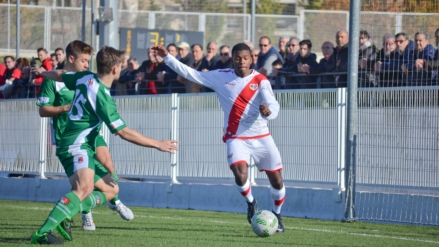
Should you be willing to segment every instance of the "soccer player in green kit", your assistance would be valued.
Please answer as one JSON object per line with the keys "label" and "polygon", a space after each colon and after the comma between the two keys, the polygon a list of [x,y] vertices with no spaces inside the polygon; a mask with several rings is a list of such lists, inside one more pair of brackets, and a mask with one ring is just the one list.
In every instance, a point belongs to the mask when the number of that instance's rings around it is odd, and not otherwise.
{"label": "soccer player in green kit", "polygon": [[104,47],[98,53],[96,58],[98,71],[97,75],[88,71],[80,72],[49,71],[33,70],[57,82],[63,82],[69,90],[74,90],[75,94],[71,108],[68,114],[65,130],[62,134],[57,153],[72,186],[72,191],[64,195],[55,206],[43,225],[31,238],[31,243],[38,244],[63,244],[60,240],[52,235],[52,231],[67,218],[72,217],[80,211],[96,207],[114,198],[118,191],[118,185],[106,169],[99,165],[95,159],[96,141],[103,122],[107,125],[111,133],[118,135],[123,139],[138,145],[158,149],[159,151],[173,153],[178,149],[176,140],[166,140],[160,141],[146,137],[139,133],[127,127],[124,121],[117,112],[115,102],[110,95],[109,91],[113,82],[119,79],[121,68],[125,53],[110,47]]}
{"label": "soccer player in green kit", "polygon": [[[63,82],[58,82],[45,78],[41,86],[37,103],[39,107],[39,113],[41,117],[52,117],[51,122],[51,129],[52,143],[58,147],[64,130],[70,108],[74,95],[74,91],[69,91]],[[66,57],[65,70],[69,72],[80,72],[84,71],[88,68],[91,55],[94,49],[89,45],[79,40],[75,40],[68,44],[66,48]],[[100,134],[96,140],[96,159],[104,166],[113,177],[116,182],[118,181],[117,175],[106,143]],[[110,201],[111,205],[110,208],[118,211],[122,218],[126,220],[132,220],[134,216],[131,210],[124,205],[118,198],[118,194]],[[83,223],[81,227],[85,230],[96,230],[90,210],[82,212],[82,219]],[[71,240],[70,227],[72,221],[68,218],[57,227],[60,232],[67,240]]]}

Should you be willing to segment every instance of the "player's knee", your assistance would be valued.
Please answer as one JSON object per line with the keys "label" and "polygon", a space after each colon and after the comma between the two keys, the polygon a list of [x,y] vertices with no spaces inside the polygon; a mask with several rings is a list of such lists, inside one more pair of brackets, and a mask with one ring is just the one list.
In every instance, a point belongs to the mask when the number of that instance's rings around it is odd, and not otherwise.
{"label": "player's knee", "polygon": [[84,186],[79,186],[75,191],[75,193],[81,201],[88,197],[93,191],[94,190],[94,186],[92,185],[90,186],[86,185],[82,185]]}

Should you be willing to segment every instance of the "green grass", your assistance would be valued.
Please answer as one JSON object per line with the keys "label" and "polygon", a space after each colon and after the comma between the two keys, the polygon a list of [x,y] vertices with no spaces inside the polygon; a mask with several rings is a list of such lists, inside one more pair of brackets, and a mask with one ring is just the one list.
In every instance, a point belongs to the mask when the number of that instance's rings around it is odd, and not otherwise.
{"label": "green grass", "polygon": [[[123,221],[118,214],[111,211],[105,206],[93,210],[93,216],[97,227],[96,231],[82,231],[81,226],[81,219],[79,214],[74,217],[73,241],[64,243],[68,246],[192,246],[225,246],[229,247],[238,246],[347,246],[439,246],[439,228],[430,227],[408,226],[365,223],[343,223],[332,221],[325,221],[284,217],[285,233],[266,238],[259,238],[252,231],[246,220],[246,215],[219,212],[131,207],[135,215],[135,219],[130,222]],[[52,208],[54,204],[22,201],[12,201],[0,200],[0,246],[20,246],[29,245],[29,238],[42,224]],[[57,232],[56,236],[61,237]]]}

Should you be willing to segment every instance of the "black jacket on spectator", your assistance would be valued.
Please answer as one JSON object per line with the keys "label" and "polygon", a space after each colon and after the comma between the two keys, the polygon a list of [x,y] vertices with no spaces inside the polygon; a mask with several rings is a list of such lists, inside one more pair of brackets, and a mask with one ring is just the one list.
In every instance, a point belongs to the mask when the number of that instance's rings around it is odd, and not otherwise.
{"label": "black jacket on spectator", "polygon": [[[397,81],[398,79],[402,79],[400,72],[396,71],[382,71],[380,72],[376,72],[375,74],[378,81],[378,86],[383,87],[392,86],[394,81]],[[396,54],[396,50],[393,51],[388,54],[387,55],[384,48],[382,48],[377,54],[375,61],[371,61],[370,67],[374,66],[375,62],[388,63],[395,59]]]}
{"label": "black jacket on spectator", "polygon": [[135,79],[136,75],[138,72],[138,70],[134,70],[131,72],[128,70],[127,70],[123,73],[121,73],[119,80],[120,83],[124,83],[126,84],[127,94],[130,95],[134,95],[135,93]]}
{"label": "black jacket on spectator", "polygon": [[201,64],[199,68],[199,72],[200,71],[204,70],[202,69],[213,70],[213,67],[217,61],[221,60],[220,59],[219,55],[214,55],[216,56],[212,57],[210,61],[207,60],[205,55],[203,58]]}
{"label": "black jacket on spectator", "polygon": [[360,68],[359,66],[359,87],[369,87],[378,86],[378,80],[376,77],[372,67],[372,61],[375,61],[377,53],[377,49],[372,40],[368,39],[370,40],[365,41],[359,48],[359,60],[367,59],[367,63],[366,68]]}
{"label": "black jacket on spectator", "polygon": [[[322,58],[318,64],[317,66],[310,66],[309,70],[310,72],[310,74],[319,74],[328,72],[326,67],[329,60],[329,57],[328,59]],[[320,87],[323,88],[335,88],[334,77],[331,75],[324,75],[320,77],[321,79]]]}
{"label": "black jacket on spectator", "polygon": [[144,78],[139,88],[140,94],[149,94],[166,93],[166,91],[161,83],[156,81],[157,79],[157,75],[161,68],[165,63],[163,62],[158,64],[156,63],[151,63],[151,61],[146,59],[138,69],[138,72],[144,72]]}
{"label": "black jacket on spectator", "polygon": [[220,60],[217,61],[213,66],[212,70],[222,69],[233,68],[232,58],[230,58],[224,63]]}
{"label": "black jacket on spectator", "polygon": [[433,61],[436,53],[436,49],[430,44],[427,44],[425,48],[422,50],[415,49],[413,54],[413,58],[409,60],[406,64],[408,71],[408,78],[407,85],[419,86],[422,85],[429,85],[431,82],[432,75],[432,71],[427,71],[429,70],[424,69],[417,71],[415,67],[415,61],[418,59],[422,59],[425,61]]}
{"label": "black jacket on spectator", "polygon": [[[310,76],[305,76],[301,77],[290,77],[288,78],[293,80],[287,80],[287,83],[286,88],[293,88],[297,89],[310,88],[316,88],[317,78],[318,77]],[[309,65],[310,67],[314,67],[318,66],[318,64],[316,60],[317,58],[316,54],[312,53],[311,53],[304,57],[300,56],[300,55],[295,59],[291,68],[291,72],[298,73],[299,73],[298,70],[297,65],[300,63]],[[287,85],[292,82],[292,85]]]}
{"label": "black jacket on spectator", "polygon": [[299,52],[294,53],[296,54],[287,54],[287,56],[283,65],[283,69],[287,70],[285,71],[290,71],[292,68],[296,59],[297,59],[298,56],[299,58]]}
{"label": "black jacket on spectator", "polygon": [[[348,45],[350,44],[347,44],[340,48],[338,47],[334,48],[334,52],[329,59],[326,68],[327,68],[327,72],[342,72],[347,73],[348,69]],[[338,87],[347,87],[347,74],[344,74],[339,76],[335,75],[333,77],[333,82],[335,82],[335,86]],[[338,81],[337,79],[338,76]]]}

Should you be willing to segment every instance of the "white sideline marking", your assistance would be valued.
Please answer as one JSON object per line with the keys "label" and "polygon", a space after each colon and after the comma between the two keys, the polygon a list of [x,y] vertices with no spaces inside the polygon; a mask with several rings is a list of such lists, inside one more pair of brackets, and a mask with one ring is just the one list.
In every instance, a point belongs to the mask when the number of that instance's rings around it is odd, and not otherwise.
{"label": "white sideline marking", "polygon": [[[352,232],[348,232],[340,230],[316,229],[312,228],[292,227],[284,227],[287,229],[299,230],[306,231],[323,232],[340,234],[361,236],[368,237],[380,238],[400,240],[407,241],[411,241],[418,242],[439,244],[439,241],[427,240],[417,239],[411,238],[399,237],[384,235],[372,234]],[[142,215],[135,214],[135,217],[145,218],[160,219],[181,220],[185,221],[186,220],[194,221],[194,218],[187,218],[164,216]],[[22,209],[33,210],[45,210],[50,211],[54,208],[29,207],[19,206],[5,206],[4,208]],[[217,223],[224,224],[230,224],[230,222],[215,220],[208,220],[202,219],[204,220],[195,220],[197,221]],[[114,212],[110,213],[95,212],[94,210],[93,214],[108,215],[114,215]],[[242,223],[241,225],[248,225],[248,223]]]}

